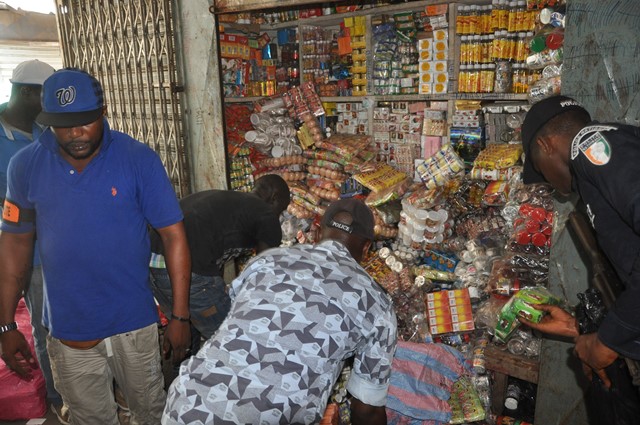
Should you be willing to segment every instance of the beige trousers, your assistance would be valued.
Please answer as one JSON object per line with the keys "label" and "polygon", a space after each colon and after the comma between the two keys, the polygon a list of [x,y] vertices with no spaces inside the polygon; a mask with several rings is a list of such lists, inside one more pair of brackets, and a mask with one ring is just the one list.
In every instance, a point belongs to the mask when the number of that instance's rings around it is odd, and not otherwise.
{"label": "beige trousers", "polygon": [[160,355],[157,324],[153,324],[141,329],[112,336],[105,339],[91,349],[81,350],[69,347],[49,335],[46,341],[56,388],[71,412],[71,425],[99,424],[104,425],[118,425],[117,408],[114,397],[113,384],[114,378],[123,393],[131,411],[131,424],[150,425],[159,425],[166,397]]}

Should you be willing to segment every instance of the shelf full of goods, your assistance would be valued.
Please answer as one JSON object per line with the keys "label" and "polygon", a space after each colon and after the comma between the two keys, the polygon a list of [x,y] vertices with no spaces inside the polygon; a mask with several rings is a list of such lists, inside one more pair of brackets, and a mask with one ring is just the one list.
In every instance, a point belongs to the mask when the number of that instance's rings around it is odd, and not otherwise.
{"label": "shelf full of goods", "polygon": [[[293,10],[279,17],[288,24],[273,26],[274,15],[268,12],[249,15],[221,15],[220,51],[225,98],[229,100],[280,94],[302,82],[312,82],[319,95],[326,99],[338,97],[383,100],[399,96],[414,100],[423,95],[444,99],[467,98],[470,94],[486,98],[522,99],[526,93],[534,100],[559,92],[564,32],[564,5],[554,0],[493,0],[491,4],[483,3],[437,4],[421,1],[397,5],[375,7],[359,10],[363,6],[350,6]],[[249,30],[228,23],[242,19],[254,23]],[[322,13],[330,14],[331,20],[315,19],[328,17]]]}
{"label": "shelf full of goods", "polygon": [[[278,95],[257,99],[252,104],[226,104],[227,142],[230,156],[231,188],[250,191],[256,178],[271,173],[281,175],[291,187],[292,201],[282,218],[283,244],[313,243],[314,227],[330,202],[346,197],[361,197],[374,211],[376,241],[363,267],[393,298],[399,326],[399,340],[417,343],[438,342],[454,348],[468,360],[468,380],[461,380],[448,390],[453,397],[445,409],[452,423],[509,423],[507,415],[533,423],[531,405],[535,403],[535,383],[510,380],[503,408],[497,411],[491,401],[506,394],[492,394],[492,374],[486,367],[486,353],[515,356],[534,365],[539,355],[540,337],[519,326],[518,317],[540,320],[539,312],[530,306],[539,302],[560,303],[561,301],[547,290],[550,251],[555,223],[559,222],[553,209],[552,190],[545,185],[524,186],[520,180],[522,148],[518,136],[527,102],[482,102],[477,100],[370,101],[324,102],[320,94],[328,93],[331,75],[326,65],[317,65],[322,78],[307,78],[300,85],[281,87]],[[507,43],[521,41],[517,34],[524,32],[528,56],[494,58],[493,91],[517,92],[527,81],[527,98],[534,101],[559,92],[560,63],[549,64],[551,68],[539,68],[533,58],[540,53],[556,59],[562,56],[552,41],[547,47],[548,24],[561,29],[562,11],[554,2],[494,2],[488,10],[490,18],[494,9],[531,13],[535,23],[532,33],[516,30],[516,37],[506,36]],[[449,31],[431,31],[431,42],[414,39],[404,46],[419,57],[432,58],[422,62],[419,59],[416,79],[393,71],[414,71],[387,55],[388,65],[378,56],[373,66],[362,69],[374,85],[363,85],[357,91],[373,88],[374,96],[392,96],[411,86],[420,93],[424,72],[421,67],[433,67],[437,73],[439,61],[421,52],[440,36],[449,43]],[[332,407],[326,413],[339,423],[348,423],[348,398],[344,386],[350,370],[346,368],[331,397]],[[401,45],[392,43],[389,33],[376,40],[374,55],[388,54]],[[454,36],[470,46],[476,42],[476,34],[459,33]],[[456,19],[478,15],[479,9],[456,10]],[[477,68],[461,68],[457,74],[458,87],[464,76],[458,75]],[[536,76],[525,80],[516,77],[520,70]],[[493,39],[481,37],[480,42],[491,40],[492,45],[502,28],[493,31]],[[455,74],[447,57],[447,78]],[[353,88],[353,80],[340,88]]]}

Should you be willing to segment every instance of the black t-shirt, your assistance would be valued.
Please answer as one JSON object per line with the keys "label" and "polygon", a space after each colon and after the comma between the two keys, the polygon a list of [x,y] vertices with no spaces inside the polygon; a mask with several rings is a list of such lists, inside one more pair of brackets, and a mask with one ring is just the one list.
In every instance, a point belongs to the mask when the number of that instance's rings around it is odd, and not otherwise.
{"label": "black t-shirt", "polygon": [[[192,272],[201,275],[211,276],[216,275],[221,276],[224,263],[240,255],[246,250],[255,248],[260,241],[271,247],[279,246],[282,238],[282,234],[278,216],[274,213],[271,206],[254,194],[231,191],[211,190],[196,193],[183,198],[180,203],[184,216],[184,223],[189,246],[191,252]],[[151,238],[152,252],[164,254],[161,240],[157,232],[152,232]]]}

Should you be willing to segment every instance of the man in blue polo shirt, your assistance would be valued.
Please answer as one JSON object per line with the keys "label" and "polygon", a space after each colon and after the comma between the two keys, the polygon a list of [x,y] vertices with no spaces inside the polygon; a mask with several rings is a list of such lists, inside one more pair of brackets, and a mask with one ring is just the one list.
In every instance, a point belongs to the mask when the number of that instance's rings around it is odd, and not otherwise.
{"label": "man in blue polo shirt", "polygon": [[50,332],[47,342],[56,387],[71,411],[71,424],[95,424],[118,425],[112,382],[114,378],[125,397],[136,424],[158,424],[165,398],[158,345],[157,310],[148,282],[150,247],[147,224],[157,229],[163,240],[168,268],[174,285],[172,319],[165,334],[165,355],[172,349],[175,361],[184,356],[189,341],[188,308],[190,257],[178,202],[160,159],[150,148],[126,135],[110,129],[105,117],[102,87],[96,79],[81,70],[65,69],[56,72],[44,82],[42,90],[42,111],[37,118],[40,123],[50,126],[34,143],[17,153],[9,163],[8,186],[0,229],[0,340],[4,362],[22,376],[27,377],[33,359],[25,340],[13,321],[17,301],[30,269],[34,238],[37,233],[45,282],[44,322]]}

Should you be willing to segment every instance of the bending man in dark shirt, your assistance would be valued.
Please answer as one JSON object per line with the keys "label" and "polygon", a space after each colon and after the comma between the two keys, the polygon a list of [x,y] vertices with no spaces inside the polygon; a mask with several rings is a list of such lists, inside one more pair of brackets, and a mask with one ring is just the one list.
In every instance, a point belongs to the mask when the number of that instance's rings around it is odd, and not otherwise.
{"label": "bending man in dark shirt", "polygon": [[[288,206],[290,198],[289,188],[284,180],[276,175],[266,175],[256,181],[255,189],[250,193],[218,190],[204,191],[187,196],[180,201],[184,216],[184,224],[191,253],[192,269],[190,299],[190,318],[194,327],[207,339],[215,332],[229,311],[230,299],[225,290],[225,284],[223,280],[223,267],[226,262],[236,258],[250,249],[260,252],[268,248],[279,246],[282,237],[279,216]],[[155,296],[166,316],[171,314],[171,284],[163,260],[163,249],[162,242],[157,234],[152,233],[151,285]]]}
{"label": "bending man in dark shirt", "polygon": [[638,194],[640,151],[640,128],[616,123],[599,123],[591,120],[589,113],[575,100],[564,96],[555,96],[535,103],[527,114],[522,127],[523,146],[526,154],[523,176],[524,183],[549,182],[560,194],[578,193],[586,205],[589,218],[597,236],[598,243],[613,265],[625,288],[599,328],[597,333],[579,335],[576,319],[559,307],[549,306],[539,307],[550,313],[540,324],[526,323],[532,327],[548,333],[576,338],[575,352],[583,363],[588,374],[597,373],[605,384],[610,384],[604,369],[620,355],[640,361],[640,238],[640,198]]}

